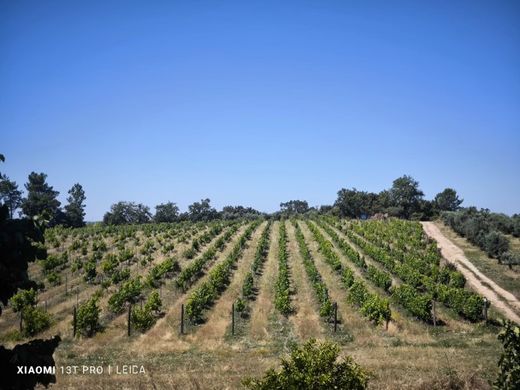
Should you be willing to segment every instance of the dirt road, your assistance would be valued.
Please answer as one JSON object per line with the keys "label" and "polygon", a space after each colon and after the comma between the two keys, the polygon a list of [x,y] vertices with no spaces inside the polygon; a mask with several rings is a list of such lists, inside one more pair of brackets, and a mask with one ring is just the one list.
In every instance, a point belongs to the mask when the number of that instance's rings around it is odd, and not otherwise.
{"label": "dirt road", "polygon": [[501,312],[504,316],[517,323],[520,324],[520,316],[516,313],[520,312],[520,301],[512,294],[499,286],[477,269],[465,255],[463,251],[449,240],[438,228],[433,222],[422,222],[423,227],[427,235],[436,240],[443,256],[447,261],[455,265],[458,270],[464,275],[469,285],[480,294],[488,299],[495,308]]}

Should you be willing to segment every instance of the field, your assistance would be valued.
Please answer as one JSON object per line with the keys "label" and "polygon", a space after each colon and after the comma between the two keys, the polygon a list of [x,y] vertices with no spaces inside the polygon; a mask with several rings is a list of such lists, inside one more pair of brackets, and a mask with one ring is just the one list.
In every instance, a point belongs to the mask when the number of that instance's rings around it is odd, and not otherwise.
{"label": "field", "polygon": [[[341,346],[342,353],[350,355],[371,373],[370,388],[402,388],[438,389],[464,384],[469,388],[489,388],[497,373],[496,364],[502,348],[496,338],[498,314],[491,305],[486,322],[483,318],[483,299],[468,289],[461,274],[446,264],[433,240],[426,237],[420,223],[398,220],[361,222],[329,218],[137,225],[120,227],[90,226],[78,229],[50,229],[45,233],[49,259],[30,265],[30,278],[46,285],[39,295],[39,304],[52,315],[52,327],[39,334],[39,338],[60,334],[63,340],[55,354],[57,366],[102,366],[105,372],[68,374],[58,371],[56,388],[159,388],[204,389],[240,388],[242,378],[261,375],[267,368],[276,367],[293,344],[312,338],[333,340]],[[73,310],[93,296],[98,296],[101,328],[91,337],[73,336]],[[128,336],[128,310],[139,311],[155,290],[162,300],[162,308],[148,328],[142,331],[133,326]],[[11,347],[20,339],[18,316],[8,307],[0,318],[0,341]],[[181,312],[183,308],[184,321],[181,335]],[[121,372],[107,372],[108,365]]]}

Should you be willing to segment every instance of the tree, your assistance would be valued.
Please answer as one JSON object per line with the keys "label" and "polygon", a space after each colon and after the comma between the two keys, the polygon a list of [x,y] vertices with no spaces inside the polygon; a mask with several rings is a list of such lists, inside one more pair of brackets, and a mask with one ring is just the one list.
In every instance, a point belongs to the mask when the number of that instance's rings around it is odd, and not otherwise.
{"label": "tree", "polygon": [[391,199],[394,207],[397,207],[399,216],[407,219],[411,217],[413,213],[420,212],[421,201],[424,195],[424,194],[419,188],[419,183],[410,176],[405,175],[394,180],[390,193]]}
{"label": "tree", "polygon": [[160,204],[155,207],[156,211],[154,218],[154,221],[159,223],[162,222],[174,222],[178,219],[179,215],[179,208],[175,203],[171,202],[166,202],[168,203]]}
{"label": "tree", "polygon": [[24,199],[22,203],[22,210],[25,215],[30,218],[37,216],[41,216],[52,225],[54,224],[54,220],[61,203],[56,199],[60,192],[52,190],[54,188],[46,183],[47,174],[31,172],[28,178],[28,183],[24,184],[27,191],[27,198]]}
{"label": "tree", "polygon": [[458,197],[457,193],[454,189],[450,188],[446,188],[435,196],[434,201],[435,207],[440,211],[454,211],[458,210],[463,200]]}
{"label": "tree", "polygon": [[15,182],[10,180],[7,176],[0,173],[0,201],[8,207],[9,211],[10,218],[12,219],[15,211],[17,209],[22,205],[22,191],[18,190],[18,186]]}
{"label": "tree", "polygon": [[337,199],[334,205],[338,208],[342,217],[357,218],[366,217],[375,213],[378,198],[377,194],[359,191],[354,188],[352,189],[341,189],[338,193]]}
{"label": "tree", "polygon": [[291,200],[289,201],[280,203],[280,211],[285,214],[303,214],[309,211],[309,206],[307,201],[297,200]]}
{"label": "tree", "polygon": [[248,388],[257,390],[284,389],[314,390],[343,389],[359,390],[367,388],[368,376],[365,370],[355,363],[351,357],[347,356],[343,359],[338,361],[340,350],[339,345],[326,341],[318,344],[315,339],[311,339],[303,345],[293,348],[289,359],[282,359],[282,367],[280,371],[268,370],[262,379],[247,379],[243,382]]}
{"label": "tree", "polygon": [[240,205],[238,206],[224,206],[220,214],[223,219],[232,220],[241,218],[252,219],[256,218],[262,214],[251,207],[245,207]]}
{"label": "tree", "polygon": [[200,202],[195,202],[189,206],[188,217],[189,215],[190,220],[195,221],[207,221],[218,218],[218,214],[215,209],[211,207],[209,198],[200,200]]}
{"label": "tree", "polygon": [[103,222],[110,225],[131,224],[140,224],[149,222],[151,218],[150,208],[142,204],[136,204],[133,202],[127,202],[121,201],[111,206],[111,210],[104,215]]}
{"label": "tree", "polygon": [[81,227],[85,225],[84,219],[85,213],[84,209],[85,207],[84,203],[86,199],[85,193],[82,187],[78,182],[68,191],[69,196],[67,199],[68,203],[65,207],[65,218],[69,226],[74,227]]}

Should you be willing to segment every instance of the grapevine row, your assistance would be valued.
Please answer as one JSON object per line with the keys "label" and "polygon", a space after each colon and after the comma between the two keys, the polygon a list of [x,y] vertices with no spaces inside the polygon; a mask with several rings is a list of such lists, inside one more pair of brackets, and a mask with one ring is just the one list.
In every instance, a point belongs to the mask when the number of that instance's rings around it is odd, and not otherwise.
{"label": "grapevine row", "polygon": [[324,256],[326,262],[342,277],[343,285],[348,291],[348,301],[358,307],[361,313],[371,321],[377,324],[390,322],[391,317],[391,312],[388,299],[381,298],[378,294],[370,292],[364,282],[360,279],[355,277],[351,269],[343,266],[330,241],[326,239],[312,222],[307,221],[307,224],[319,246],[320,251]]}
{"label": "grapevine row", "polygon": [[204,269],[208,263],[214,259],[219,251],[223,249],[225,245],[237,231],[239,229],[239,225],[233,225],[221,236],[198,258],[181,271],[181,272],[176,280],[176,285],[184,291],[195,281],[202,276]]}
{"label": "grapevine row", "polygon": [[285,222],[283,219],[279,226],[279,242],[278,263],[279,265],[278,276],[275,289],[275,307],[284,315],[289,315],[293,310],[290,298],[290,284],[288,264],[287,237]]}
{"label": "grapevine row", "polygon": [[259,220],[249,225],[224,261],[213,268],[209,272],[207,280],[191,293],[187,300],[186,311],[189,320],[195,323],[202,321],[202,317],[204,310],[210,307],[227,286],[235,264],[244,250],[244,245],[250,238],[253,232],[262,221]]}
{"label": "grapevine row", "polygon": [[316,267],[306,243],[300,227],[296,221],[292,219],[292,223],[295,229],[296,238],[299,246],[299,250],[308,278],[312,285],[317,298],[320,304],[320,311],[319,309],[320,316],[327,318],[331,316],[333,311],[333,305],[330,299],[327,288],[319,272]]}

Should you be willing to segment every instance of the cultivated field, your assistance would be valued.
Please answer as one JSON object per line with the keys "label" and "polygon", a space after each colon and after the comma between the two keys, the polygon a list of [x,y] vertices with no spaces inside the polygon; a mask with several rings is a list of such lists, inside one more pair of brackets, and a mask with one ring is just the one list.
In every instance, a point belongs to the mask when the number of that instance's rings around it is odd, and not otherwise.
{"label": "cultivated field", "polygon": [[[52,315],[53,323],[38,338],[60,334],[63,340],[55,354],[56,366],[103,366],[103,374],[58,374],[56,388],[158,388],[205,389],[240,388],[242,377],[261,375],[266,369],[276,366],[292,344],[310,338],[331,339],[371,373],[370,388],[405,388],[439,389],[465,382],[468,388],[489,388],[496,375],[501,346],[496,337],[498,330],[495,320],[502,315],[492,306],[486,311],[486,301],[466,285],[466,278],[443,258],[436,242],[426,235],[420,223],[398,220],[361,222],[329,218],[161,224],[114,227],[90,226],[78,229],[50,229],[45,233],[49,259],[30,266],[30,278],[45,284],[38,301]],[[98,297],[101,328],[91,337],[73,335],[73,310],[93,296]],[[143,330],[132,326],[128,336],[128,311],[141,310],[153,292],[158,292],[163,305]],[[18,315],[8,307],[0,318],[1,343],[11,348],[20,337]],[[137,365],[136,373],[106,373],[107,365],[127,371],[124,365]],[[185,319],[181,328],[181,311]]]}

